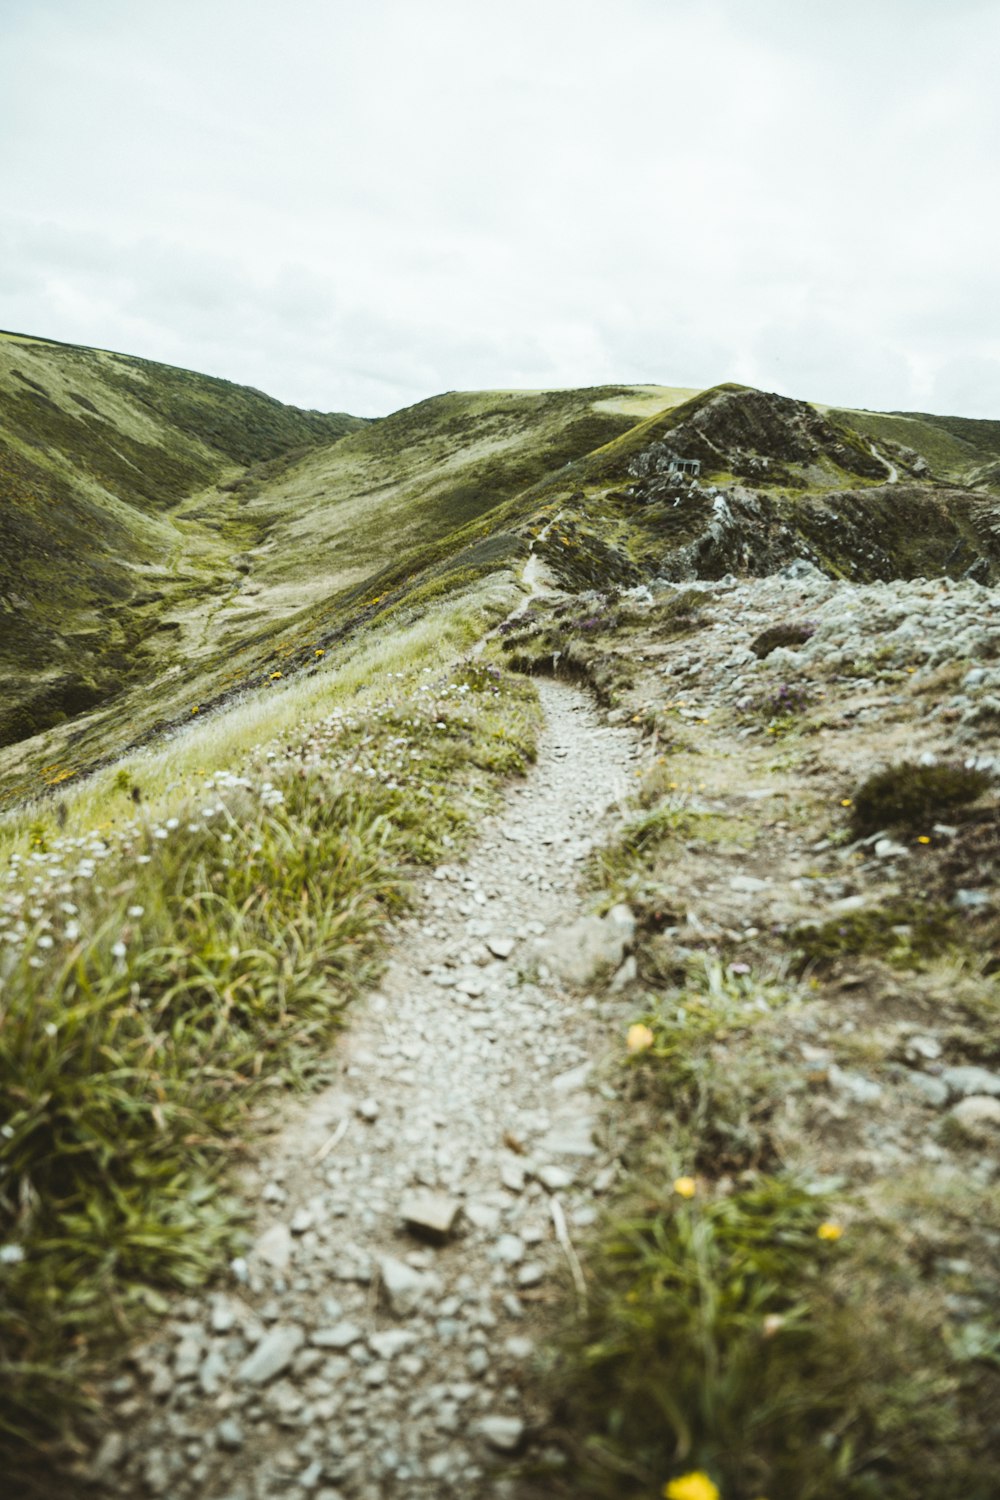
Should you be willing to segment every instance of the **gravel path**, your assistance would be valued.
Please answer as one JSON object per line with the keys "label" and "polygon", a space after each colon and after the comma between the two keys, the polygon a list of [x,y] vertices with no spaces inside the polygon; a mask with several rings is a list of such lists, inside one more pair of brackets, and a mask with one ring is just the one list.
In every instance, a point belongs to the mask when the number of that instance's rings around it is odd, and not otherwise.
{"label": "gravel path", "polygon": [[338,1051],[340,1077],[269,1140],[245,1190],[260,1207],[253,1248],[222,1290],[187,1300],[112,1387],[119,1420],[95,1459],[94,1478],[104,1494],[255,1500],[300,1493],[326,1500],[503,1496],[506,1459],[531,1441],[532,1416],[520,1391],[535,1350],[535,1308],[575,1274],[572,1237],[593,1219],[595,1197],[611,1184],[617,1159],[600,1100],[600,1062],[621,1031],[620,1001],[587,998],[589,971],[622,960],[629,937],[627,912],[586,918],[576,884],[585,855],[609,831],[640,754],[631,732],[603,725],[589,700],[571,686],[541,681],[545,717],[537,766],[483,829],[469,858],[427,879],[420,915],[401,924],[382,986],[358,1012]]}

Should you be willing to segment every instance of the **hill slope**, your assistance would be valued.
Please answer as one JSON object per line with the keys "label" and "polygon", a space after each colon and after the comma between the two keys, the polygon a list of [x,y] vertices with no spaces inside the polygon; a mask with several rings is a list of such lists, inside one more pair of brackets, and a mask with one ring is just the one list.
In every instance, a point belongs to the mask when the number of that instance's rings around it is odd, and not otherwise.
{"label": "hill slope", "polygon": [[233,693],[280,677],[290,664],[314,663],[329,642],[426,586],[448,588],[442,569],[468,577],[519,555],[526,543],[485,521],[500,503],[634,425],[637,413],[689,392],[615,386],[576,392],[493,392],[443,395],[377,422],[296,410],[249,389],[129,357],[6,335],[0,338],[0,518],[6,543],[0,565],[1,658],[6,688],[0,719],[1,766],[8,800],[77,775]]}

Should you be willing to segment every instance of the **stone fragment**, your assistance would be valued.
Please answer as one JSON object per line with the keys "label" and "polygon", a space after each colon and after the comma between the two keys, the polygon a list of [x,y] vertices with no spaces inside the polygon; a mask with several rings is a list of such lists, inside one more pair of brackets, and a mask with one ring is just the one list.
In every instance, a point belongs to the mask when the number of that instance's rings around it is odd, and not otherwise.
{"label": "stone fragment", "polygon": [[506,936],[492,936],[487,939],[486,945],[493,956],[501,960],[506,960],[514,950],[515,944],[514,939]]}
{"label": "stone fragment", "polygon": [[368,1345],[381,1361],[390,1361],[413,1343],[416,1336],[412,1332],[402,1329],[388,1329],[369,1335]]}
{"label": "stone fragment", "polygon": [[177,1346],[174,1356],[174,1371],[175,1379],[182,1381],[194,1378],[201,1363],[204,1351],[201,1338],[189,1335],[181,1339]]}
{"label": "stone fragment", "polygon": [[145,1484],[150,1493],[158,1495],[167,1493],[171,1486],[171,1474],[166,1455],[162,1449],[154,1449],[146,1455],[143,1469]]}
{"label": "stone fragment", "polygon": [[995,1073],[980,1066],[969,1065],[949,1067],[943,1071],[942,1079],[953,1096],[986,1095],[1000,1097],[1000,1073]]}
{"label": "stone fragment", "polygon": [[215,1429],[216,1439],[220,1447],[228,1451],[234,1451],[242,1447],[244,1442],[244,1432],[236,1418],[225,1418]]}
{"label": "stone fragment", "polygon": [[745,894],[754,894],[768,889],[772,883],[768,880],[743,874],[738,874],[731,877],[728,885],[733,892]]}
{"label": "stone fragment", "polygon": [[883,1091],[881,1085],[859,1073],[853,1071],[840,1069],[837,1064],[831,1064],[827,1072],[827,1077],[830,1084],[836,1091],[847,1096],[856,1102],[862,1104],[873,1103],[881,1098]]}
{"label": "stone fragment", "polygon": [[920,1059],[931,1061],[937,1060],[941,1056],[942,1046],[938,1038],[933,1036],[914,1035],[907,1040],[904,1051],[907,1058],[914,1061]]}
{"label": "stone fragment", "polygon": [[554,1077],[550,1085],[553,1091],[562,1094],[570,1094],[585,1088],[593,1068],[593,1062],[587,1061]]}
{"label": "stone fragment", "polygon": [[125,1454],[125,1443],[123,1435],[118,1431],[112,1431],[105,1434],[90,1464],[90,1472],[95,1481],[107,1477],[121,1462]]}
{"label": "stone fragment", "polygon": [[953,1107],[946,1118],[954,1123],[970,1141],[985,1145],[996,1140],[1000,1132],[1000,1098],[988,1095],[968,1095]]}
{"label": "stone fragment", "polygon": [[472,1225],[486,1233],[493,1233],[500,1222],[500,1210],[492,1205],[472,1202],[466,1204],[463,1211],[466,1218]]}
{"label": "stone fragment", "polygon": [[513,1234],[504,1234],[498,1239],[491,1252],[491,1258],[508,1265],[514,1265],[522,1261],[525,1251],[524,1241],[518,1236]]}
{"label": "stone fragment", "polygon": [[551,1155],[566,1155],[590,1157],[596,1155],[598,1149],[593,1140],[593,1119],[589,1114],[556,1121],[540,1143],[541,1150]]}
{"label": "stone fragment", "polygon": [[300,1208],[294,1213],[290,1226],[290,1230],[293,1235],[302,1235],[314,1226],[314,1216],[307,1208]]}
{"label": "stone fragment", "polygon": [[263,1385],[287,1368],[304,1342],[304,1332],[299,1326],[291,1324],[278,1324],[267,1332],[253,1351],[238,1368],[236,1378],[243,1383],[258,1385]]}
{"label": "stone fragment", "polygon": [[534,1175],[536,1179],[548,1192],[553,1193],[564,1190],[573,1184],[574,1174],[566,1168],[552,1163],[545,1163],[536,1168]]}
{"label": "stone fragment", "polygon": [[909,1069],[906,1074],[907,1083],[925,1098],[930,1105],[940,1107],[946,1104],[950,1097],[949,1089],[941,1079],[925,1073]]}
{"label": "stone fragment", "polygon": [[400,1316],[407,1316],[417,1309],[429,1290],[429,1282],[427,1276],[394,1257],[384,1256],[378,1260],[378,1268],[381,1281],[389,1305],[393,1312]]}
{"label": "stone fragment", "polygon": [[235,1327],[240,1315],[240,1309],[235,1300],[222,1293],[213,1298],[210,1316],[210,1327],[213,1334],[221,1335],[229,1332]]}
{"label": "stone fragment", "polygon": [[424,1190],[415,1190],[406,1194],[401,1202],[400,1213],[408,1228],[416,1233],[438,1241],[446,1240],[453,1230],[460,1210],[460,1203],[442,1193]]}
{"label": "stone fragment", "polygon": [[332,1326],[313,1330],[309,1337],[310,1343],[320,1349],[332,1349],[339,1350],[346,1349],[360,1340],[363,1336],[363,1330],[351,1320],[344,1320]]}
{"label": "stone fragment", "polygon": [[292,1254],[292,1235],[287,1225],[278,1223],[274,1225],[259,1238],[254,1247],[254,1254],[256,1258],[263,1261],[279,1273],[284,1273],[288,1268]]}
{"label": "stone fragment", "polygon": [[556,975],[568,983],[582,988],[604,973],[616,970],[621,964],[634,935],[634,918],[628,906],[618,904],[604,918],[593,915],[582,917],[548,938],[539,948],[539,955]]}
{"label": "stone fragment", "polygon": [[475,1424],[474,1432],[490,1447],[499,1452],[510,1454],[515,1452],[523,1441],[525,1430],[524,1424],[519,1418],[497,1414],[485,1417]]}
{"label": "stone fragment", "polygon": [[378,1117],[380,1111],[378,1101],[370,1097],[362,1101],[357,1108],[357,1112],[360,1117],[369,1123],[373,1123]]}
{"label": "stone fragment", "polygon": [[212,1397],[218,1394],[224,1381],[227,1371],[227,1363],[221,1352],[217,1349],[212,1349],[200,1364],[198,1371],[198,1382],[201,1390],[207,1397]]}
{"label": "stone fragment", "polygon": [[517,1277],[518,1286],[525,1289],[537,1286],[543,1281],[545,1273],[544,1267],[539,1262],[529,1262],[522,1266],[518,1272]]}
{"label": "stone fragment", "polygon": [[500,1175],[502,1185],[510,1191],[519,1194],[524,1190],[526,1173],[524,1164],[515,1156],[511,1155],[501,1158]]}
{"label": "stone fragment", "polygon": [[535,1345],[532,1339],[523,1335],[515,1335],[510,1337],[505,1341],[504,1350],[509,1357],[517,1361],[522,1362],[530,1358],[534,1352]]}

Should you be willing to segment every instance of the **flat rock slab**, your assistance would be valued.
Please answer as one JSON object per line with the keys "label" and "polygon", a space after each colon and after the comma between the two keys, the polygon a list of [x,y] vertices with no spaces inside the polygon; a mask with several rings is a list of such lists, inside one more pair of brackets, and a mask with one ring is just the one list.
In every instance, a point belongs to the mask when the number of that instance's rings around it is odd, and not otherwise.
{"label": "flat rock slab", "polygon": [[409,1229],[418,1235],[437,1241],[444,1241],[451,1235],[460,1212],[460,1203],[444,1194],[432,1191],[416,1190],[406,1194],[400,1203],[400,1215]]}
{"label": "flat rock slab", "polygon": [[265,1334],[255,1349],[241,1365],[237,1372],[237,1379],[244,1383],[263,1385],[287,1368],[305,1341],[304,1331],[296,1325],[277,1325]]}

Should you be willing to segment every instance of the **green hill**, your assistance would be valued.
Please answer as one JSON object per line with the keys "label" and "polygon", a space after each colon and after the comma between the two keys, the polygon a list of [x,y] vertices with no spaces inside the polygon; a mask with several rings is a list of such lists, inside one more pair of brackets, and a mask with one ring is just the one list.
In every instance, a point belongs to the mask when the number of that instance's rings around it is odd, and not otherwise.
{"label": "green hill", "polygon": [[525,549],[523,540],[501,532],[484,543],[485,520],[501,503],[634,425],[637,410],[688,394],[646,387],[557,392],[491,392],[440,396],[376,422],[291,408],[249,388],[126,356],[8,334],[0,336],[0,507],[5,544],[0,565],[0,662],[6,683],[0,719],[0,765],[7,801],[80,774],[206,707],[314,657],[332,640],[426,584],[442,589],[441,569],[466,576],[501,565]]}

